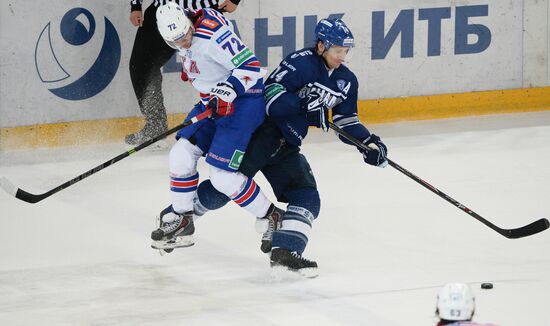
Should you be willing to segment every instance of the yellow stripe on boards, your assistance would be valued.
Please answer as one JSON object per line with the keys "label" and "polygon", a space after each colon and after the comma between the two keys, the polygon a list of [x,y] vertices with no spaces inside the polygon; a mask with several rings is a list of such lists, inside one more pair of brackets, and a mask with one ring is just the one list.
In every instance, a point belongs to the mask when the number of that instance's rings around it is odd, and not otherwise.
{"label": "yellow stripe on boards", "polygon": [[550,87],[536,88],[490,91],[411,97],[358,101],[358,113],[361,121],[369,123],[383,123],[399,121],[426,120],[481,115],[542,111],[550,109]]}
{"label": "yellow stripe on boards", "polygon": [[[534,88],[437,95],[373,100],[363,100],[358,102],[358,111],[360,120],[369,124],[401,121],[426,120],[481,115],[541,111],[550,109],[550,86],[541,88]],[[144,119],[140,117],[133,118],[121,118],[105,120],[93,120],[4,128],[0,128],[0,150],[22,149],[31,148],[87,145],[114,142],[122,142],[125,136],[142,128]],[[182,122],[186,114],[170,114],[169,119],[169,126],[173,127]]]}

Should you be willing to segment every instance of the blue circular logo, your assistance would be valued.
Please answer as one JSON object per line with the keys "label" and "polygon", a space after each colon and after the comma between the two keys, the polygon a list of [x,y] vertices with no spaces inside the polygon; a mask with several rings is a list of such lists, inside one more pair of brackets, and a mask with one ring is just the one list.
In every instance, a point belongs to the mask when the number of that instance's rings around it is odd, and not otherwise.
{"label": "blue circular logo", "polygon": [[[38,75],[42,82],[46,84],[54,84],[49,90],[58,97],[69,100],[83,100],[96,95],[106,88],[115,76],[119,66],[121,53],[120,39],[111,21],[104,17],[105,24],[103,41],[98,55],[93,64],[83,73],[78,73],[77,78],[71,78],[71,73],[65,68],[66,64],[59,61],[53,45],[60,40],[74,47],[84,46],[94,39],[96,28],[96,21],[93,15],[85,8],[72,8],[62,18],[60,24],[60,36],[52,34],[51,21],[44,27],[38,39],[35,50],[35,63]],[[75,80],[67,84],[62,83],[68,79]],[[77,56],[74,60],[78,60]]]}

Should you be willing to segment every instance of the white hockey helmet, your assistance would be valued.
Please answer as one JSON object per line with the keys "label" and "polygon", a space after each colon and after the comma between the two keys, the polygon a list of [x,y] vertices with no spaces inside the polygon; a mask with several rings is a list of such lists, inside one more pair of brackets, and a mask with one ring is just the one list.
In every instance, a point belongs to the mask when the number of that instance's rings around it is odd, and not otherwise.
{"label": "white hockey helmet", "polygon": [[177,3],[171,2],[167,2],[166,4],[159,7],[156,12],[157,25],[159,32],[167,44],[174,49],[179,49],[175,42],[184,38],[192,25],[192,24],[182,8]]}
{"label": "white hockey helmet", "polygon": [[475,299],[470,288],[467,284],[459,283],[447,283],[440,290],[437,299],[437,308],[436,312],[441,319],[456,321],[467,321],[472,319],[475,309]]}

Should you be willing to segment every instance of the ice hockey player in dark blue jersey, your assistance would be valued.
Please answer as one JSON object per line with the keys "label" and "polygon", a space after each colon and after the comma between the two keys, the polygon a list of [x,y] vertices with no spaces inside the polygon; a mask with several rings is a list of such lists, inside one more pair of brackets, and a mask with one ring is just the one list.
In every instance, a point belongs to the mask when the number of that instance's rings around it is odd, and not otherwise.
{"label": "ice hockey player in dark blue jersey", "polygon": [[[255,132],[239,170],[243,174],[252,177],[260,170],[272,186],[274,193],[279,201],[288,203],[287,208],[280,219],[276,213],[267,221],[261,248],[266,253],[271,252],[271,267],[281,266],[309,277],[317,277],[317,263],[302,257],[307,244],[313,221],[318,217],[320,210],[320,198],[312,171],[305,157],[300,152],[300,147],[311,125],[328,132],[329,110],[332,109],[332,119],[335,124],[366,144],[371,150],[362,152],[365,163],[384,168],[387,164],[387,148],[378,136],[371,134],[367,128],[361,124],[357,116],[358,82],[354,74],[343,64],[354,46],[354,37],[342,20],[322,19],[316,27],[316,47],[298,51],[286,57],[267,79],[265,92],[267,119]],[[199,185],[197,205],[203,210],[219,208],[229,201],[227,197],[215,191],[207,180]],[[342,142],[350,143],[341,137]]]}

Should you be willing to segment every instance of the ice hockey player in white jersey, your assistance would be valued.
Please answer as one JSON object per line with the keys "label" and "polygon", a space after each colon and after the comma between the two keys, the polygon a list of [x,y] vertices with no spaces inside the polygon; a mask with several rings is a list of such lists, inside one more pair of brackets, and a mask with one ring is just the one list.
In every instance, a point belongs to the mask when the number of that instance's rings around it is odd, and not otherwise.
{"label": "ice hockey player in white jersey", "polygon": [[193,233],[194,199],[199,181],[197,169],[198,160],[204,155],[210,170],[210,181],[214,188],[229,197],[236,203],[258,218],[264,218],[276,210],[254,181],[238,171],[240,165],[253,132],[265,119],[265,110],[263,77],[265,73],[255,55],[239,38],[233,31],[231,23],[220,13],[212,9],[203,9],[196,11],[185,11],[175,3],[169,2],[157,9],[156,15],[159,32],[168,45],[176,49],[183,62],[183,75],[199,91],[201,100],[191,111],[186,119],[188,120],[208,110],[212,110],[212,117],[201,120],[179,131],[176,137],[177,141],[170,151],[169,162],[170,185],[172,204],[161,212],[158,228],[152,232],[152,248],[170,251],[175,248],[194,245]]}
{"label": "ice hockey player in white jersey", "polygon": [[436,313],[439,319],[437,326],[441,326],[445,325],[450,326],[497,326],[493,324],[480,324],[472,321],[475,311],[475,298],[470,288],[467,284],[459,283],[447,283],[440,290],[437,297],[437,304]]}

